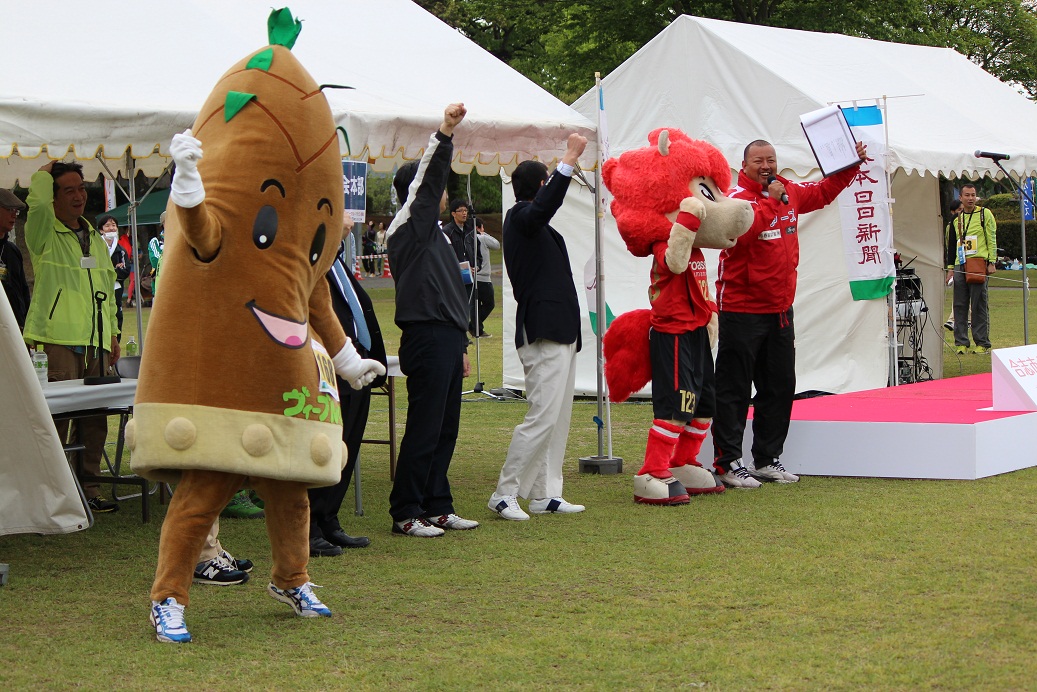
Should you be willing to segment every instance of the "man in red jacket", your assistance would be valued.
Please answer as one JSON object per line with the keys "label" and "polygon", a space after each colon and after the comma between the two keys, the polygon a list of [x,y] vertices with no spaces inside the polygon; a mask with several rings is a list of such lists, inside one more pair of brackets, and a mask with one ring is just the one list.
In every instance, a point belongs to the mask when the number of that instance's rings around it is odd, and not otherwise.
{"label": "man in red jacket", "polygon": [[[760,480],[791,484],[800,478],[786,470],[779,460],[788,431],[795,388],[795,346],[792,305],[795,298],[799,252],[797,228],[799,215],[824,208],[854,181],[860,164],[817,182],[795,183],[779,176],[774,146],[758,139],[746,146],[737,185],[728,196],[751,202],[755,216],[752,226],[733,246],[720,254],[717,288],[717,302],[719,313],[719,342],[716,366],[716,410],[712,430],[715,454],[714,465],[722,481],[731,488],[760,488]],[[742,443],[753,384],[757,391],[754,408],[752,453],[756,470],[751,472],[742,464]],[[862,163],[867,159],[865,145],[857,143],[857,153]]]}

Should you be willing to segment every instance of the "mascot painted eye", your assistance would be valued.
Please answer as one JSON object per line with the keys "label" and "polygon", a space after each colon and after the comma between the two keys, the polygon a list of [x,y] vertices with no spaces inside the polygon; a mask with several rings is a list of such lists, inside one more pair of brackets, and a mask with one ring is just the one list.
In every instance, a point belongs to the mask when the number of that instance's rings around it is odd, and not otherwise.
{"label": "mascot painted eye", "polygon": [[708,186],[704,183],[699,183],[699,189],[702,195],[711,201],[716,201],[713,193]]}
{"label": "mascot painted eye", "polygon": [[278,224],[278,217],[276,209],[269,205],[264,205],[257,213],[253,226],[253,241],[257,248],[264,250],[270,247],[274,241],[277,232]]}
{"label": "mascot painted eye", "polygon": [[309,259],[311,266],[316,264],[322,254],[325,243],[326,235],[326,226],[322,222],[317,229],[310,250]]}

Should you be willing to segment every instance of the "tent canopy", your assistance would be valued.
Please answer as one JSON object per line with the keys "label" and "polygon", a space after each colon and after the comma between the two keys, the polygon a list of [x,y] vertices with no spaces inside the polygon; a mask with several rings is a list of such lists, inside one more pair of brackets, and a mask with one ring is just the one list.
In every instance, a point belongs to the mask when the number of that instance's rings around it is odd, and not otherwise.
{"label": "tent canopy", "polygon": [[[974,150],[996,151],[1013,155],[1004,165],[1015,174],[1033,174],[1037,166],[1037,105],[953,50],[876,41],[841,35],[782,29],[685,16],[681,16],[604,79],[605,106],[608,113],[610,146],[614,154],[643,145],[644,136],[652,127],[675,123],[688,128],[688,134],[715,144],[735,167],[741,162],[744,145],[755,139],[766,139],[777,147],[779,165],[801,179],[819,170],[804,140],[798,116],[826,105],[874,105],[876,99],[888,96],[889,170],[948,176],[998,174],[998,170],[990,160],[974,158]],[[590,117],[598,101],[592,90],[583,95],[573,107]]]}
{"label": "tent canopy", "polygon": [[[169,194],[169,189],[156,189],[146,196],[140,203],[137,209],[137,223],[141,225],[158,224],[161,214],[166,210]],[[119,226],[129,226],[129,202],[116,207],[107,213],[113,216]]]}
{"label": "tent canopy", "polygon": [[[39,29],[13,32],[0,43],[0,63],[9,66],[0,87],[0,184],[27,183],[29,175],[47,160],[72,154],[86,164],[89,179],[103,170],[92,158],[100,150],[113,171],[125,171],[125,151],[130,150],[138,168],[155,177],[168,162],[168,146],[172,135],[189,127],[218,78],[236,61],[267,44],[266,21],[271,7],[248,0],[184,0],[174,3],[57,0],[46,3],[22,3],[15,14],[19,26]],[[337,123],[348,133],[349,156],[371,161],[376,170],[391,170],[394,164],[419,157],[449,102],[464,101],[470,113],[455,135],[455,171],[493,174],[531,156],[549,163],[563,156],[566,136],[576,130],[592,137],[594,128],[585,118],[409,0],[295,0],[287,4],[304,25],[293,51],[320,84],[353,86],[325,91]]]}

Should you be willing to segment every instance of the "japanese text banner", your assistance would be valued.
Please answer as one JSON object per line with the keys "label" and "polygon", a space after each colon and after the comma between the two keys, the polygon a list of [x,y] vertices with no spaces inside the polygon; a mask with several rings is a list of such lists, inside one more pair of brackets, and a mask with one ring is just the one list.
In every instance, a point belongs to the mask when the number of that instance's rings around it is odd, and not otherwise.
{"label": "japanese text banner", "polygon": [[889,193],[886,175],[880,162],[885,161],[886,147],[882,111],[876,106],[842,109],[855,138],[867,145],[868,159],[860,168],[852,183],[838,197],[844,250],[853,300],[885,299],[893,285],[895,274],[891,217],[889,209]]}

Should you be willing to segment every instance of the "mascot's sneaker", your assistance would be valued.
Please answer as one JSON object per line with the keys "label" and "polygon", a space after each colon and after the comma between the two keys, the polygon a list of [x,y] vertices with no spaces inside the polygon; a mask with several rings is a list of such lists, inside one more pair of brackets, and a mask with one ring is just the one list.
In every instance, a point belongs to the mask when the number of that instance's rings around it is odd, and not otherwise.
{"label": "mascot's sneaker", "polygon": [[584,505],[572,504],[560,497],[537,499],[531,500],[529,504],[529,511],[534,514],[555,513],[577,513],[582,512],[586,509]]}
{"label": "mascot's sneaker", "polygon": [[770,465],[757,465],[755,470],[752,474],[756,479],[767,482],[788,483],[794,483],[799,481],[799,477],[787,471],[776,458]]}
{"label": "mascot's sneaker", "polygon": [[322,588],[310,582],[305,583],[301,586],[285,590],[280,589],[271,582],[267,588],[269,594],[277,600],[290,605],[299,617],[331,617],[332,612],[313,594],[312,587]]}
{"label": "mascot's sneaker", "polygon": [[445,533],[444,529],[433,525],[423,518],[415,517],[416,518],[393,522],[391,533],[416,537],[440,537]]}
{"label": "mascot's sneaker", "polygon": [[728,487],[743,489],[755,489],[760,487],[761,483],[749,473],[748,469],[745,468],[740,459],[732,462],[730,471],[719,476],[720,480]]}
{"label": "mascot's sneaker", "polygon": [[465,519],[453,513],[425,518],[432,526],[448,530],[471,530],[479,527],[479,522],[473,520]]}
{"label": "mascot's sneaker", "polygon": [[184,606],[178,603],[175,598],[169,597],[161,602],[153,601],[150,614],[150,622],[155,627],[157,641],[171,643],[186,643],[191,642],[192,638],[186,627],[184,616]]}
{"label": "mascot's sneaker", "polygon": [[487,503],[488,508],[496,512],[503,518],[514,521],[525,521],[531,517],[519,506],[516,495],[498,495],[495,491]]}
{"label": "mascot's sneaker", "polygon": [[685,488],[689,495],[717,493],[723,492],[725,486],[708,470],[693,463],[677,467],[671,467],[669,470]]}
{"label": "mascot's sneaker", "polygon": [[687,491],[677,478],[672,476],[666,479],[659,479],[647,474],[634,475],[634,500],[638,503],[661,505],[673,505],[686,504],[691,501]]}

